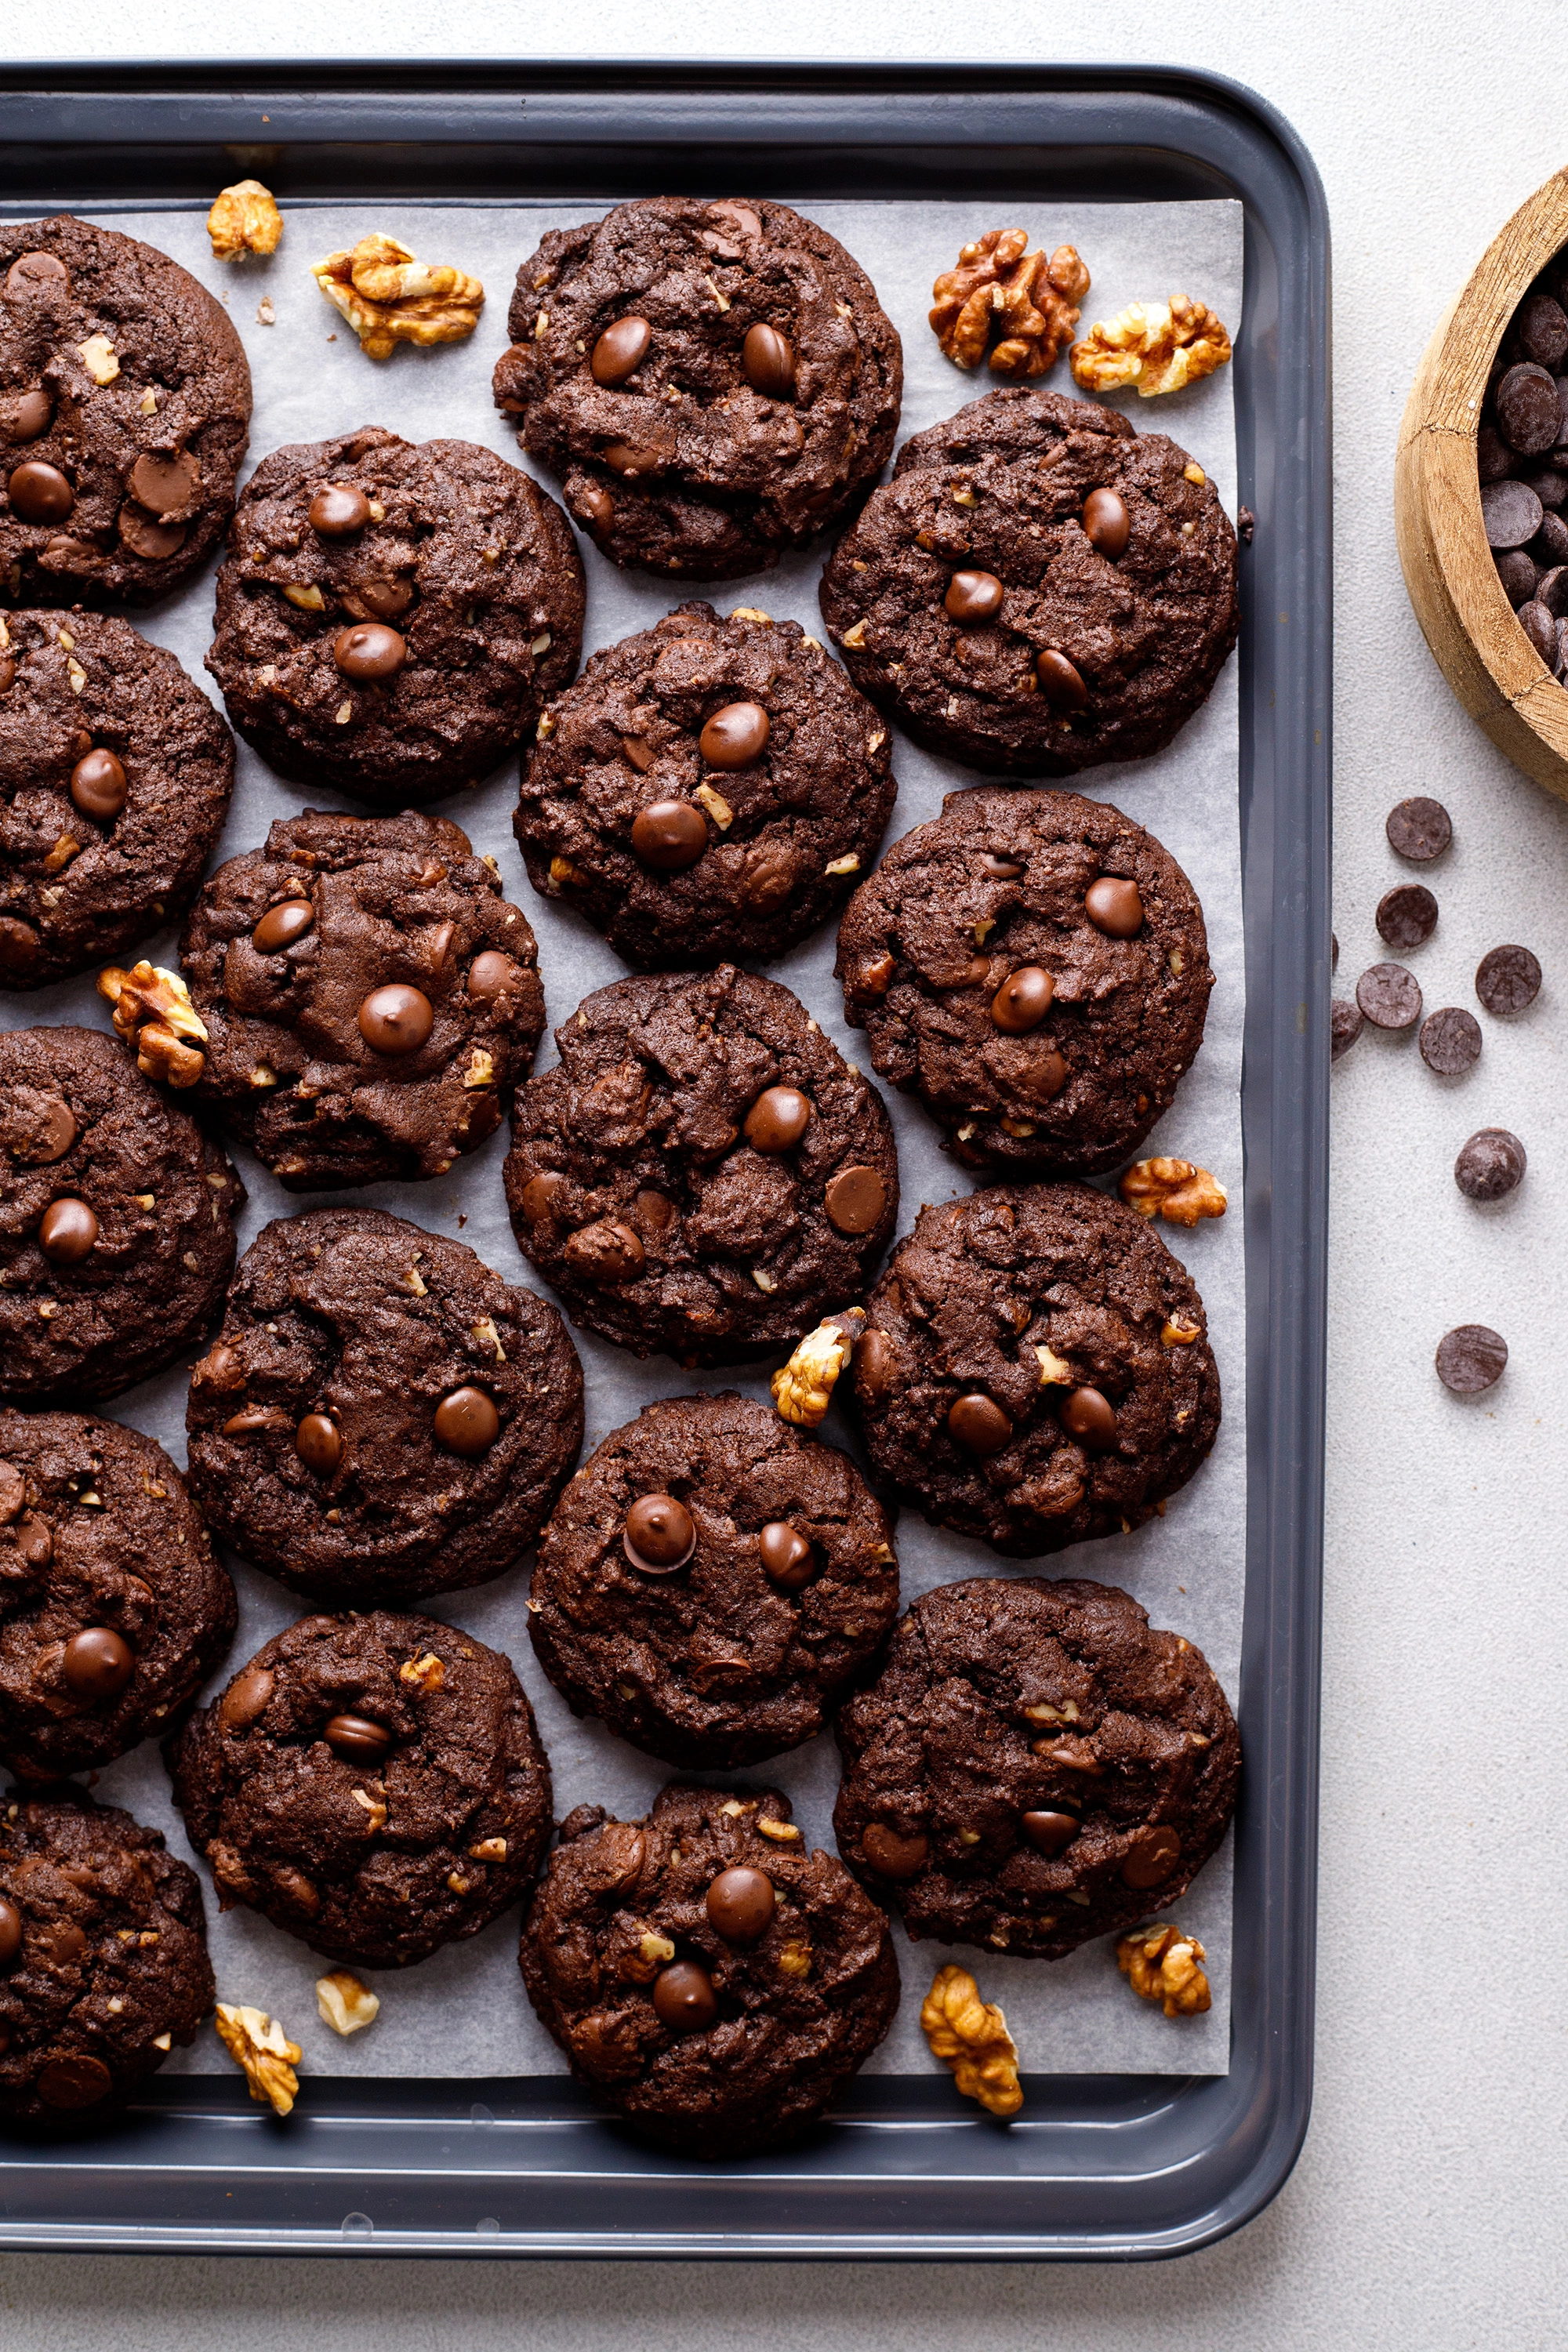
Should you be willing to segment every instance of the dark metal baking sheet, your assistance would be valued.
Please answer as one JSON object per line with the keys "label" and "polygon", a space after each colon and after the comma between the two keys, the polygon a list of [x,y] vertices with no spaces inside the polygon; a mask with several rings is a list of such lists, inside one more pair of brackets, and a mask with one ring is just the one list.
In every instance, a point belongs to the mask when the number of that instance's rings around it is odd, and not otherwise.
{"label": "dark metal baking sheet", "polygon": [[78,2141],[0,2140],[0,2247],[899,2259],[1159,2257],[1214,2241],[1259,2210],[1286,2179],[1307,2127],[1311,2066],[1325,1310],[1330,834],[1331,524],[1327,209],[1311,160],[1273,110],[1233,84],[1175,69],[199,67],[0,74],[0,198],[38,208],[207,198],[240,162],[290,195],[605,196],[742,186],[805,196],[1236,197],[1245,205],[1247,293],[1235,355],[1240,493],[1258,521],[1242,572],[1241,784],[1248,1003],[1243,1106],[1247,1226],[1248,1571],[1240,1709],[1247,1767],[1237,1822],[1231,2071],[1208,2078],[1028,2076],[1026,2115],[1006,2126],[954,2109],[940,2083],[862,2077],[811,2140],[791,2153],[716,2167],[659,2155],[597,2116],[567,2079],[314,2079],[286,2126],[252,2106],[238,2078],[163,2078],[115,2125]]}

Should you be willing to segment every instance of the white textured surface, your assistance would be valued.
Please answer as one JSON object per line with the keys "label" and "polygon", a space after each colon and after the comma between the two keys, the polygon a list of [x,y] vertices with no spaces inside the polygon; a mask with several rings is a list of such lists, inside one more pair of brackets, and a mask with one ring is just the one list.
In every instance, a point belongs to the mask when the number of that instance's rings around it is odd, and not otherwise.
{"label": "white textured surface", "polygon": [[[1228,2243],[1170,2267],[1037,2270],[263,2264],[12,2257],[0,2265],[0,2346],[37,2352],[266,2352],[326,2343],[336,2352],[575,2352],[628,2342],[681,2352],[765,2344],[769,2352],[1005,2352],[1047,2345],[1091,2352],[1542,2352],[1563,2341],[1565,2011],[1562,1996],[1563,1672],[1568,1621],[1560,1377],[1568,1307],[1555,1162],[1565,1143],[1560,1045],[1568,967],[1568,812],[1513,772],[1454,704],[1425,650],[1403,593],[1391,524],[1391,460],[1405,386],[1439,311],[1509,211],[1565,159],[1558,9],[1547,2],[1322,0],[1310,12],[1225,0],[1100,4],[923,0],[772,0],[764,12],[686,0],[677,13],[611,0],[573,19],[535,8],[319,3],[309,17],[276,0],[220,16],[196,0],[147,0],[134,12],[89,0],[68,18],[72,57],[555,54],[1172,60],[1236,76],[1278,105],[1312,150],[1327,185],[1336,236],[1338,927],[1347,980],[1375,954],[1370,911],[1396,874],[1381,833],[1387,806],[1413,790],[1442,797],[1456,820],[1457,846],[1431,878],[1445,913],[1435,940],[1411,959],[1432,1003],[1461,1001],[1478,952],[1500,939],[1525,939],[1547,968],[1543,996],[1461,1082],[1432,1080],[1406,1045],[1364,1037],[1337,1073],[1317,2106],[1302,2161],[1271,2210]],[[1471,1213],[1445,1172],[1464,1134],[1491,1121],[1516,1126],[1532,1154],[1525,1189],[1500,1212]],[[1495,1323],[1514,1358],[1494,1398],[1462,1406],[1436,1387],[1429,1358],[1440,1331],[1462,1318]],[[42,47],[42,27],[19,25],[12,44]]]}

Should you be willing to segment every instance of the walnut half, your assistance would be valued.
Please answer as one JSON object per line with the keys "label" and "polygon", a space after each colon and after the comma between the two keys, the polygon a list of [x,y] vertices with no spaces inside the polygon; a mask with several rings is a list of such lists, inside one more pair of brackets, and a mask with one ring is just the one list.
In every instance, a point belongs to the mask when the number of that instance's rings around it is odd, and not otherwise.
{"label": "walnut half", "polygon": [[864,1308],[855,1307],[826,1319],[800,1341],[785,1365],[773,1375],[770,1387],[780,1417],[795,1426],[815,1429],[825,1418],[836,1383],[852,1358],[854,1346],[867,1318]]}
{"label": "walnut half", "polygon": [[209,211],[206,226],[215,259],[234,259],[247,252],[268,257],[276,251],[283,232],[283,218],[270,192],[258,180],[247,179],[224,189]]}
{"label": "walnut half", "polygon": [[921,2006],[921,2021],[932,2054],[952,2066],[957,2089],[999,2116],[1015,2115],[1024,2103],[1017,2070],[1018,2053],[1000,2007],[982,2001],[974,1977],[951,1963],[938,1971]]}
{"label": "walnut half", "polygon": [[1142,1999],[1162,2004],[1166,2018],[1206,2012],[1211,2007],[1211,1990],[1201,1962],[1206,1956],[1203,1945],[1173,1926],[1157,1924],[1139,1928],[1118,1939],[1115,1949],[1119,1968]]}
{"label": "walnut half", "polygon": [[253,2100],[269,2104],[279,2116],[289,2115],[300,2086],[295,2070],[302,2053],[300,2048],[288,2039],[280,2024],[257,2007],[217,2003],[215,2027],[222,2042],[246,2074]]}
{"label": "walnut half", "polygon": [[164,1080],[175,1089],[193,1087],[202,1076],[208,1032],[192,1004],[187,985],[178,974],[142,960],[129,970],[109,966],[99,975],[98,991],[113,1006],[112,1025],[119,1035],[137,1047],[138,1067],[148,1076]]}
{"label": "walnut half", "polygon": [[380,1999],[350,1971],[337,1969],[315,1981],[319,2015],[335,2032],[345,2038],[369,2026],[379,2013]]}
{"label": "walnut half", "polygon": [[1184,1160],[1158,1157],[1133,1163],[1120,1178],[1118,1188],[1121,1200],[1145,1220],[1152,1220],[1157,1213],[1172,1223],[1192,1228],[1202,1219],[1224,1216],[1229,1201],[1226,1187],[1211,1172]]}
{"label": "walnut half", "polygon": [[1109,323],[1096,322],[1088,336],[1073,345],[1069,362],[1075,382],[1084,389],[1101,394],[1133,383],[1142,398],[1176,391],[1208,375],[1231,359],[1232,346],[1226,331],[1213,310],[1177,293],[1165,303],[1131,303]]}
{"label": "walnut half", "polygon": [[334,252],[311,268],[320,288],[358,335],[363,349],[372,359],[390,358],[400,341],[425,347],[464,340],[474,331],[484,299],[482,282],[452,266],[423,264],[397,240],[382,233],[363,237],[351,251]]}
{"label": "walnut half", "polygon": [[990,231],[962,248],[957,266],[936,278],[929,320],[945,354],[965,369],[977,366],[990,342],[990,370],[1007,378],[1035,378],[1053,366],[1079,316],[1079,305],[1090,288],[1089,273],[1073,247],[1065,244],[1047,258],[1042,250],[1027,251],[1027,232],[1016,229]]}

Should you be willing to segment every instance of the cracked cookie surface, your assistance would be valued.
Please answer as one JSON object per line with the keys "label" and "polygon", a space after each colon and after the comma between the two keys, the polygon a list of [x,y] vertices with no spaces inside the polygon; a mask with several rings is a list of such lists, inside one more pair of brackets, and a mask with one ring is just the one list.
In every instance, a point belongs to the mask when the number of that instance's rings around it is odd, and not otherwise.
{"label": "cracked cookie surface", "polygon": [[226,861],[204,887],[182,940],[182,961],[194,1004],[209,1030],[205,1065],[195,1099],[216,1111],[290,1190],[313,1190],[438,1176],[497,1129],[515,1082],[528,1072],[545,1021],[534,937],[521,911],[505,902],[493,863],[473,856],[468,837],[452,823],[414,813],[377,819],[307,812],[272,824],[265,847]]}
{"label": "cracked cookie surface", "polygon": [[114,1395],[168,1366],[216,1320],[237,1252],[233,1218],[247,1195],[226,1155],[166,1093],[142,1075],[129,1051],[103,1031],[60,1025],[0,1033],[0,1399],[21,1405],[93,1403]]}
{"label": "cracked cookie surface", "polygon": [[648,2137],[693,2156],[731,2157],[785,2143],[809,2126],[885,2035],[899,2003],[900,1980],[886,1918],[834,1856],[808,1850],[784,1796],[769,1789],[713,1790],[673,1784],[662,1790],[645,1821],[616,1822],[594,1805],[568,1815],[524,1930],[519,1959],[531,2001],[579,2077]]}
{"label": "cracked cookie surface", "polygon": [[973,1579],[926,1591],[897,1626],[881,1675],[841,1710],[837,1728],[846,1767],[833,1822],[844,1860],[879,1901],[898,1904],[911,1935],[1051,1959],[1175,1902],[1220,1843],[1235,1805],[1240,1762],[1239,1738],[1224,1693],[1201,1653],[1178,1635],[1149,1627],[1146,1612],[1121,1590],[1083,1580]]}
{"label": "cracked cookie surface", "polygon": [[108,1763],[169,1723],[224,1656],[237,1622],[235,1592],[172,1461],[150,1437],[110,1421],[62,1412],[23,1414],[0,1407],[0,1761],[31,1780],[45,1780]]}
{"label": "cracked cookie surface", "polygon": [[486,1581],[515,1565],[536,1538],[578,1454],[583,1432],[583,1381],[575,1352],[556,1308],[494,1274],[467,1245],[374,1209],[319,1210],[265,1226],[237,1266],[219,1338],[194,1369],[187,1412],[191,1489],[220,1538],[278,1580],[312,1597],[357,1605],[418,1597]]}
{"label": "cracked cookie surface", "polygon": [[866,1030],[878,1075],[917,1095],[947,1131],[948,1148],[964,1164],[1030,1174],[1100,1174],[1119,1165],[1165,1113],[1201,1043],[1213,976],[1201,907],[1184,874],[1159,842],[1113,807],[1069,793],[972,790],[949,795],[940,816],[899,839],[852,899],[840,926],[837,967],[849,1022]]}
{"label": "cracked cookie surface", "polygon": [[237,729],[281,776],[331,785],[374,806],[396,809],[440,797],[487,774],[534,723],[543,701],[575,671],[586,597],[581,560],[562,510],[519,469],[480,446],[449,439],[413,444],[378,427],[365,427],[324,442],[285,446],[264,458],[243,489],[216,584],[216,635],[206,658]]}
{"label": "cracked cookie surface", "polygon": [[534,888],[581,911],[629,961],[646,967],[763,961],[785,951],[825,919],[871,864],[896,796],[886,723],[795,621],[777,623],[747,607],[722,618],[707,604],[689,604],[643,632],[591,656],[581,677],[551,705],[525,764],[514,827]]}
{"label": "cracked cookie surface", "polygon": [[0,616],[0,986],[36,988],[113,960],[187,906],[225,821],[234,782],[235,751],[227,727],[172,653],[146,640],[119,617],[63,611],[30,611]]}
{"label": "cracked cookie surface", "polygon": [[[819,592],[824,617],[858,687],[925,745],[983,771],[1061,776],[1111,760],[1143,758],[1163,748],[1207,697],[1235,641],[1237,622],[1236,534],[1202,468],[1163,434],[1136,434],[1125,416],[1099,405],[1018,387],[998,390],[904,443],[890,482],[878,489],[829,557]],[[1114,502],[1096,520],[1092,500]]]}
{"label": "cracked cookie surface", "polygon": [[[658,1401],[604,1441],[566,1489],[545,1531],[531,1585],[529,1632],[542,1665],[577,1713],[595,1714],[632,1744],[680,1767],[709,1769],[743,1766],[802,1743],[823,1728],[836,1695],[876,1655],[898,1606],[898,1570],[888,1517],[847,1455],[802,1438],[763,1405],[729,1393]],[[642,1558],[637,1534],[651,1496],[675,1504],[675,1532],[689,1530],[692,1551],[673,1569]]]}
{"label": "cracked cookie surface", "polygon": [[561,1062],[518,1089],[504,1182],[518,1244],[583,1327],[645,1356],[661,1349],[687,1365],[738,1362],[792,1344],[824,1314],[858,1298],[897,1221],[898,1173],[893,1131],[879,1097],[781,983],[724,965],[713,972],[626,979],[593,993],[555,1034]]}
{"label": "cracked cookie surface", "polygon": [[233,512],[236,474],[247,449],[251,404],[250,372],[239,336],[220,302],[166,254],[125,235],[66,215],[0,226],[0,572],[13,598],[31,604],[83,598],[145,604],[172,593],[204,564]]}
{"label": "cracked cookie surface", "polygon": [[931,1519],[1012,1557],[1031,1558],[1142,1525],[1198,1470],[1220,1425],[1220,1388],[1201,1297],[1184,1268],[1134,1211],[1085,1185],[996,1186],[922,1212],[871,1296],[854,1360],[854,1394],[875,1475]]}
{"label": "cracked cookie surface", "polygon": [[577,228],[550,233],[521,267],[508,321],[513,342],[494,371],[497,406],[522,419],[519,440],[557,475],[573,517],[612,562],[690,580],[735,578],[766,568],[854,506],[890,455],[903,389],[901,343],[861,268],[829,233],[781,203],[667,197],[631,201]]}
{"label": "cracked cookie surface", "polygon": [[166,1853],[163,1836],[119,1809],[98,1805],[83,1792],[60,1789],[35,1797],[17,1794],[0,1819],[0,1935],[17,1953],[0,1974],[0,2111],[15,2121],[62,2120],[73,2115],[96,2123],[109,2105],[133,2091],[161,2067],[173,2042],[187,2047],[216,2000],[199,1881],[188,1865]]}
{"label": "cracked cookie surface", "polygon": [[527,1698],[508,1660],[458,1627],[375,1609],[363,1615],[307,1617],[268,1643],[166,1751],[191,1843],[211,1865],[223,1908],[242,1902],[331,1958],[375,1968],[414,1962],[486,1927],[533,1882],[551,1829],[551,1774]]}

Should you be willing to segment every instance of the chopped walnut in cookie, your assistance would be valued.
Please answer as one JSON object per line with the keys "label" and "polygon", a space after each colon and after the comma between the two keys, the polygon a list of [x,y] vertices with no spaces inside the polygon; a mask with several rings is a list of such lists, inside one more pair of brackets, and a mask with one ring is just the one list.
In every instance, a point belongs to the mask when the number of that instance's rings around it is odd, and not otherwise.
{"label": "chopped walnut in cookie", "polygon": [[1174,293],[1167,302],[1134,303],[1121,310],[1109,324],[1096,321],[1088,337],[1074,343],[1070,355],[1071,373],[1079,387],[1100,394],[1132,383],[1144,398],[1176,391],[1210,374],[1231,359],[1232,346],[1227,331],[1211,309]]}
{"label": "chopped walnut in cookie", "polygon": [[1162,1214],[1167,1223],[1191,1227],[1203,1219],[1224,1216],[1229,1201],[1226,1186],[1211,1172],[1182,1159],[1158,1157],[1135,1162],[1123,1172],[1117,1188],[1123,1202],[1147,1221]]}
{"label": "chopped walnut in cookie", "polygon": [[1089,273],[1073,247],[1065,244],[1047,258],[1042,248],[1028,252],[1026,230],[993,230],[963,247],[957,266],[936,278],[929,320],[946,355],[965,369],[977,366],[990,344],[990,369],[999,375],[1016,379],[1040,376],[1054,364],[1079,316],[1078,307],[1090,287]]}
{"label": "chopped walnut in cookie", "polygon": [[1200,1963],[1207,1956],[1202,1944],[1173,1925],[1153,1924],[1136,1929],[1118,1939],[1115,1948],[1118,1966],[1141,1999],[1162,2004],[1166,2018],[1204,2013],[1211,2008],[1211,1987]]}
{"label": "chopped walnut in cookie", "polygon": [[921,2022],[933,2055],[951,2065],[960,2095],[973,2098],[994,2115],[1005,2117],[1016,2113],[1025,2100],[1017,2072],[1018,2053],[1000,2006],[982,2001],[974,1977],[962,1968],[950,1964],[939,1969],[921,2005]]}
{"label": "chopped walnut in cookie", "polygon": [[856,1340],[867,1319],[864,1308],[855,1307],[828,1318],[800,1341],[785,1364],[771,1377],[770,1388],[779,1414],[786,1422],[804,1428],[816,1428],[826,1415],[837,1380],[851,1360]]}
{"label": "chopped walnut in cookie", "polygon": [[352,251],[336,251],[311,267],[320,288],[356,332],[365,354],[377,360],[390,357],[400,341],[425,347],[464,340],[474,331],[484,299],[482,282],[452,266],[421,264],[407,247],[385,234],[372,234],[359,240]]}

